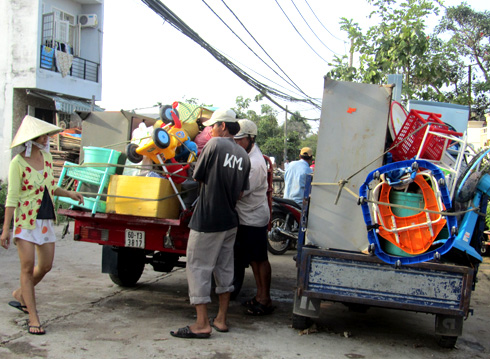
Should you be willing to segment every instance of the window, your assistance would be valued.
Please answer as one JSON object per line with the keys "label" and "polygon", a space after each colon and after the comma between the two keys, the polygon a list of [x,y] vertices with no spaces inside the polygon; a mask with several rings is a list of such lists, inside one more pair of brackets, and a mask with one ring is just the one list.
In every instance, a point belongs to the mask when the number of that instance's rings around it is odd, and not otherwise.
{"label": "window", "polygon": [[42,45],[57,49],[74,55],[79,57],[79,27],[76,23],[76,17],[59,9],[53,8],[53,12],[43,14]]}

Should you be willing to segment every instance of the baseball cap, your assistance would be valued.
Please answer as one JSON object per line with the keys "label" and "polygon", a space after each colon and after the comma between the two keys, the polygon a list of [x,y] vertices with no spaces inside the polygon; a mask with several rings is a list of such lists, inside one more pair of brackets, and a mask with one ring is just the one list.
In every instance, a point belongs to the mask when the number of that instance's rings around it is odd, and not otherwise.
{"label": "baseball cap", "polygon": [[300,151],[300,156],[312,157],[313,156],[313,152],[311,148],[307,147],[303,147]]}
{"label": "baseball cap", "polygon": [[204,126],[211,126],[218,122],[235,122],[239,121],[236,118],[236,114],[233,110],[229,109],[219,109],[215,111],[214,112],[210,119],[204,122],[203,123]]}
{"label": "baseball cap", "polygon": [[256,124],[252,121],[247,119],[239,119],[238,122],[240,126],[240,130],[234,137],[234,139],[239,139],[247,137],[250,135],[256,137],[257,135],[257,128]]}

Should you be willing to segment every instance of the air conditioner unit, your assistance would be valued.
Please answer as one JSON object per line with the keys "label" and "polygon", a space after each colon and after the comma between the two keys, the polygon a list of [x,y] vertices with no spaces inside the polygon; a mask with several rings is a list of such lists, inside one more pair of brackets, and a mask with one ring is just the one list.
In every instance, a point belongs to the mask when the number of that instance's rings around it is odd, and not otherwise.
{"label": "air conditioner unit", "polygon": [[81,14],[79,15],[78,16],[78,22],[81,26],[82,28],[85,27],[96,27],[98,23],[96,14]]}

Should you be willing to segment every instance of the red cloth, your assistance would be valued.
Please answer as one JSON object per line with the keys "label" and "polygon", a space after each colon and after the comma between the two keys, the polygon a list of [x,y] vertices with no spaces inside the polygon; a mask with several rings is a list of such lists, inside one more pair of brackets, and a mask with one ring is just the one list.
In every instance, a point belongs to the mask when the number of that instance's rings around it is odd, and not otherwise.
{"label": "red cloth", "polygon": [[195,137],[194,141],[196,144],[198,148],[198,153],[200,153],[205,145],[212,137],[211,130],[212,130],[212,126],[207,126]]}

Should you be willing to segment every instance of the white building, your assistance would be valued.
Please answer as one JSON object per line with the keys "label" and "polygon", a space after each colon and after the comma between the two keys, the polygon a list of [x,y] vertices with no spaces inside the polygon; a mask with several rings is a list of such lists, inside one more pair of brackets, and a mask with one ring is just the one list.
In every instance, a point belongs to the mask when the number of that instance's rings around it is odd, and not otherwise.
{"label": "white building", "polygon": [[0,47],[2,51],[0,58],[0,84],[2,88],[0,99],[0,179],[5,180],[8,175],[9,163],[14,153],[10,150],[10,144],[24,116],[28,114],[65,128],[79,118],[73,111],[90,110],[94,101],[101,99],[101,73],[103,33],[103,0],[2,0],[0,4]]}
{"label": "white building", "polygon": [[485,121],[469,121],[468,126],[467,133],[468,141],[473,147],[477,151],[481,150],[490,146],[490,133],[488,128],[488,124],[490,124],[490,112],[485,115]]}

